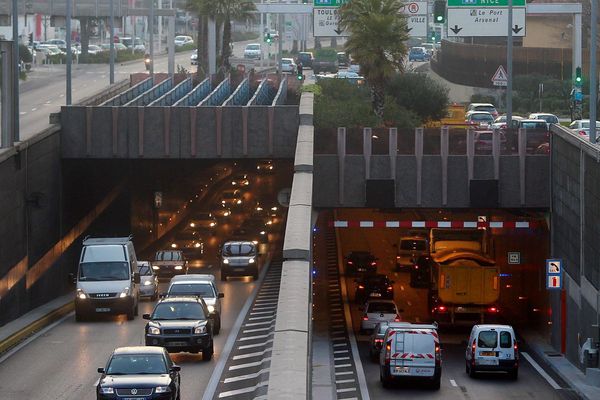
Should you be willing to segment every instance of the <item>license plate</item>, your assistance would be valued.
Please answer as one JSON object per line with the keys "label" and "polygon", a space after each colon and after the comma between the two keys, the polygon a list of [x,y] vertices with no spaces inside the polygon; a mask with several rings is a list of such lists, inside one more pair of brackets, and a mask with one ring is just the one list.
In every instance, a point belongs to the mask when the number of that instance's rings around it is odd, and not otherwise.
{"label": "license plate", "polygon": [[483,356],[494,356],[496,355],[495,352],[491,351],[484,351],[480,352],[480,355]]}
{"label": "license plate", "polygon": [[395,372],[399,373],[403,373],[405,374],[410,372],[410,367],[395,367]]}
{"label": "license plate", "polygon": [[142,397],[126,397],[122,398],[122,400],[145,400],[148,398]]}
{"label": "license plate", "polygon": [[496,358],[492,359],[478,359],[477,362],[478,365],[492,365],[494,366],[499,364],[498,359],[494,359]]}
{"label": "license plate", "polygon": [[369,295],[372,297],[381,297],[381,294],[379,293],[374,292]]}
{"label": "license plate", "polygon": [[241,272],[245,270],[244,268],[235,268],[234,271],[239,272]]}
{"label": "license plate", "polygon": [[109,308],[96,308],[95,311],[98,312],[109,312],[112,310]]}
{"label": "license plate", "polygon": [[189,344],[186,342],[181,342],[177,341],[179,342],[169,342],[168,345],[171,346],[186,346]]}
{"label": "license plate", "polygon": [[367,270],[364,268],[358,268],[357,271],[361,272],[365,272]]}

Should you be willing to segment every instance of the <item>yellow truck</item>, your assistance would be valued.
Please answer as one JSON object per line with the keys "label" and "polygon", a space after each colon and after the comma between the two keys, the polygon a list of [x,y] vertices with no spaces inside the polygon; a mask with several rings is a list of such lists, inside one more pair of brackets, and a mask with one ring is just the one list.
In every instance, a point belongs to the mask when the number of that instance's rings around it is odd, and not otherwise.
{"label": "yellow truck", "polygon": [[465,120],[465,106],[458,104],[454,103],[448,106],[447,113],[445,117],[438,121],[429,121],[425,124],[424,128],[438,128],[442,126],[459,127],[468,126]]}
{"label": "yellow truck", "polygon": [[432,259],[431,268],[431,283],[429,291],[429,301],[431,317],[440,323],[449,323],[453,325],[459,321],[478,322],[491,322],[497,319],[500,311],[497,303],[500,294],[498,269],[495,260],[488,256],[488,249],[487,231],[483,229],[432,229],[430,233],[430,251]]}

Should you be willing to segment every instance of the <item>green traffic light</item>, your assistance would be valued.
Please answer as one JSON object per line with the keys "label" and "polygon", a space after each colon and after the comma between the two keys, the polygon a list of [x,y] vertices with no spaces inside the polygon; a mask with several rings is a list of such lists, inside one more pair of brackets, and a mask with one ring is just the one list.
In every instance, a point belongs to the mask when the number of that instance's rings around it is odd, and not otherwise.
{"label": "green traffic light", "polygon": [[437,17],[437,21],[440,22],[443,20],[443,17],[439,15]]}

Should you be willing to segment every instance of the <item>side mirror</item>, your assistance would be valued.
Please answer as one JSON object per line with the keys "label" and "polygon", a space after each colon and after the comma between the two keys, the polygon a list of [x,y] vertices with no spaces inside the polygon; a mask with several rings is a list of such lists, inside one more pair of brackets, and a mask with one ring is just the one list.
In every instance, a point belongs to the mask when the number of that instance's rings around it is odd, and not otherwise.
{"label": "side mirror", "polygon": [[144,313],[142,318],[146,320],[150,320],[150,314],[146,314],[148,313],[145,314]]}
{"label": "side mirror", "polygon": [[224,298],[224,293],[219,293],[218,296],[218,298]]}
{"label": "side mirror", "polygon": [[135,272],[133,278],[133,282],[136,284],[140,284],[141,280],[139,272]]}
{"label": "side mirror", "polygon": [[101,367],[99,368],[97,368],[97,372],[100,373],[105,373],[105,368]]}
{"label": "side mirror", "polygon": [[178,365],[174,364],[173,366],[172,364],[171,371],[176,372],[177,372],[181,371],[181,367]]}
{"label": "side mirror", "polygon": [[71,283],[76,283],[76,278],[74,273],[69,273],[68,276],[68,282]]}

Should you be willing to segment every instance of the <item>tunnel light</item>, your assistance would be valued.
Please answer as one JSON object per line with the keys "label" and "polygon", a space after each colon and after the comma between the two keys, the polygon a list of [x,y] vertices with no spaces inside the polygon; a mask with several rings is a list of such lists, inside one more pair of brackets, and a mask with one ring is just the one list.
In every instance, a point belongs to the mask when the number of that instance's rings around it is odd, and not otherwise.
{"label": "tunnel light", "polygon": [[201,247],[201,244],[197,242],[197,243],[194,244],[194,247],[197,248]]}
{"label": "tunnel light", "polygon": [[171,246],[173,248],[177,248],[177,244],[176,243],[172,243]]}
{"label": "tunnel light", "polygon": [[188,225],[193,228],[194,226],[195,228],[195,224],[196,223],[192,222]]}

